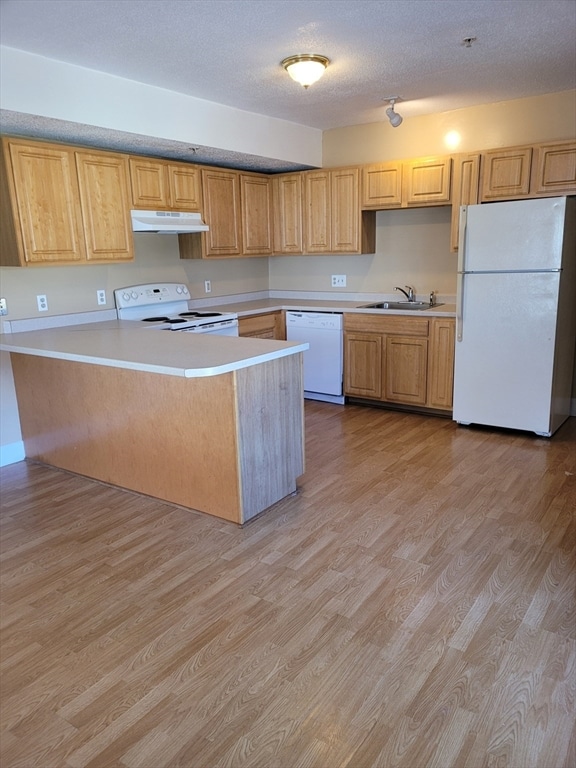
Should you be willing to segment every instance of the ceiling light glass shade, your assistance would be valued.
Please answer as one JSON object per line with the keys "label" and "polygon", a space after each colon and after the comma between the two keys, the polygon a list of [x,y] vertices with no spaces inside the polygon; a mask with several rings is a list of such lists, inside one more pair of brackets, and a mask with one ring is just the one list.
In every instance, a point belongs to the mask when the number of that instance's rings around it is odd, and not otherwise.
{"label": "ceiling light glass shade", "polygon": [[327,57],[315,54],[301,54],[286,58],[281,63],[293,80],[299,83],[305,88],[319,80],[330,62]]}
{"label": "ceiling light glass shade", "polygon": [[394,111],[394,107],[393,105],[386,110],[386,114],[392,127],[397,127],[403,122],[403,118],[399,114]]}

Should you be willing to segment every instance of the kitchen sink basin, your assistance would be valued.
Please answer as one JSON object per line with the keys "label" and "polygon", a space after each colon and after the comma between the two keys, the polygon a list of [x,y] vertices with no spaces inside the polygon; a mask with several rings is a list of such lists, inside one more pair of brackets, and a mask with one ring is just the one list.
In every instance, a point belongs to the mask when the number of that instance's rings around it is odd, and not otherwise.
{"label": "kitchen sink basin", "polygon": [[427,302],[415,301],[411,302],[407,301],[388,301],[365,305],[361,308],[366,308],[396,310],[409,310],[414,311],[431,309],[443,305],[440,303],[431,305]]}

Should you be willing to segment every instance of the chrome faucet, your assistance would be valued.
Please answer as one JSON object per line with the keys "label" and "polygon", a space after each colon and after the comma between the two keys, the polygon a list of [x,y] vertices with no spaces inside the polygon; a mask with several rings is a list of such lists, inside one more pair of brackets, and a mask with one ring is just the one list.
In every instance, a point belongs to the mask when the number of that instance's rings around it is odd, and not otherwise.
{"label": "chrome faucet", "polygon": [[415,301],[414,290],[411,286],[406,285],[405,287],[408,289],[408,293],[403,289],[399,287],[395,287],[394,290],[396,290],[400,291],[405,295],[409,302],[413,302]]}

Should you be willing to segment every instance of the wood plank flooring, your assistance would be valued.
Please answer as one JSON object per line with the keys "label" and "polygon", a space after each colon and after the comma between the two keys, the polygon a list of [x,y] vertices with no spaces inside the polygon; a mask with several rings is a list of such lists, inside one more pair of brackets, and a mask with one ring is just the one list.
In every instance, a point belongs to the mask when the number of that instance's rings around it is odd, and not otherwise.
{"label": "wood plank flooring", "polygon": [[297,492],[243,527],[40,465],[23,462],[1,469],[2,532],[1,767],[14,768],[575,768],[576,624],[575,571],[576,521],[576,419],[570,419],[551,440],[526,434],[457,426],[449,420],[362,407],[306,402],[307,468]]}

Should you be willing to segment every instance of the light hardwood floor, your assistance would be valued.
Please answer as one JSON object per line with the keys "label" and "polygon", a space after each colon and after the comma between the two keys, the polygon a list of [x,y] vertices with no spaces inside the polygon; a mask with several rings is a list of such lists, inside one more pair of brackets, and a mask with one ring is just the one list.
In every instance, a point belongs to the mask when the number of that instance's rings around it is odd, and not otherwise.
{"label": "light hardwood floor", "polygon": [[[576,531],[576,419],[569,420],[551,440],[525,434],[456,426],[449,420],[361,407],[306,402],[307,468],[296,495],[283,500],[244,528],[37,464],[20,463],[2,469],[2,722],[0,766],[8,768],[571,768],[576,765],[575,695],[576,679],[575,555]],[[182,472],[195,453],[192,427],[189,454],[182,460]]]}

